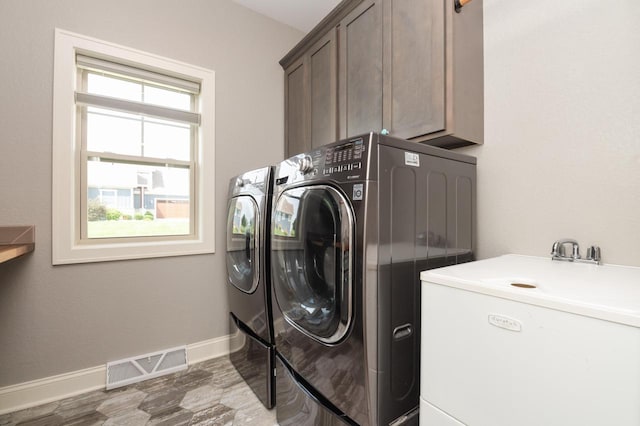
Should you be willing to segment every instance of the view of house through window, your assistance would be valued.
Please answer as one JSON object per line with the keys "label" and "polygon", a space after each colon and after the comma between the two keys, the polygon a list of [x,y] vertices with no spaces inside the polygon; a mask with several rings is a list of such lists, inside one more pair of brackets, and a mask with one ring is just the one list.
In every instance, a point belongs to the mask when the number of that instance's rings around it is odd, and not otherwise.
{"label": "view of house through window", "polygon": [[197,105],[197,86],[189,82],[172,86],[173,77],[167,77],[105,61],[79,57],[77,61],[82,90],[76,93],[82,148],[81,152],[83,193],[87,197],[81,200],[82,216],[81,239],[190,235],[193,231],[194,215],[193,191],[196,137],[198,124]]}

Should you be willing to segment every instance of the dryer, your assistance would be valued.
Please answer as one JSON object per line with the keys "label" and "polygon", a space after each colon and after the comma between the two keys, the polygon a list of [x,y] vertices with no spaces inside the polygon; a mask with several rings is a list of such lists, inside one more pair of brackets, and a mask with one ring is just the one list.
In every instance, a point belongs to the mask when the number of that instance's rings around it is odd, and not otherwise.
{"label": "dryer", "polygon": [[226,242],[226,261],[228,280],[228,295],[232,333],[237,332],[241,333],[243,343],[240,349],[230,354],[230,359],[238,371],[264,405],[269,409],[275,405],[274,344],[270,290],[269,231],[272,191],[272,167],[266,167],[244,173],[230,180],[228,195],[228,208]]}
{"label": "dryer", "polygon": [[475,158],[450,151],[371,133],[323,146],[311,152],[290,158],[276,167],[271,232],[271,253],[277,380],[277,417],[280,425],[350,424],[369,425],[417,423],[419,392],[420,332],[420,271],[473,260],[475,244]]}

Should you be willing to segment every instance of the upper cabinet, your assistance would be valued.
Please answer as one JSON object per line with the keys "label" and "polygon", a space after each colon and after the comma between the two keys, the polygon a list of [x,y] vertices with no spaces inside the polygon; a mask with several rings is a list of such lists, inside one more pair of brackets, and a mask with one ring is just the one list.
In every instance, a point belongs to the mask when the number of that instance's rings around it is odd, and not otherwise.
{"label": "upper cabinet", "polygon": [[340,126],[339,133],[341,138],[352,136],[372,131],[378,131],[383,128],[383,52],[382,1],[365,1],[343,19],[339,25],[339,119]]}
{"label": "upper cabinet", "polygon": [[307,131],[307,118],[306,103],[309,98],[306,86],[306,68],[303,59],[305,58],[300,58],[285,70],[285,103],[287,111],[285,115],[285,154],[306,151],[308,138]]}
{"label": "upper cabinet", "polygon": [[372,131],[387,130],[391,135],[436,146],[451,147],[483,142],[484,125],[483,106],[483,27],[482,0],[471,1],[458,14],[454,9],[454,0],[345,0],[280,61],[285,70],[286,155],[290,156],[336,140]]}
{"label": "upper cabinet", "polygon": [[328,33],[312,46],[308,54],[307,65],[309,80],[308,110],[309,128],[308,138],[312,148],[336,141],[337,135],[337,99],[338,95],[337,88],[337,30],[333,27]]}
{"label": "upper cabinet", "polygon": [[333,142],[338,138],[337,113],[337,28],[332,28],[318,40],[302,55],[285,68],[285,152],[290,155],[305,152],[312,148]]}
{"label": "upper cabinet", "polygon": [[444,1],[408,0],[383,1],[384,13],[384,21],[383,56],[385,60],[383,70],[384,80],[383,97],[383,127],[395,136],[407,139],[444,131],[446,127],[445,120],[445,5]]}

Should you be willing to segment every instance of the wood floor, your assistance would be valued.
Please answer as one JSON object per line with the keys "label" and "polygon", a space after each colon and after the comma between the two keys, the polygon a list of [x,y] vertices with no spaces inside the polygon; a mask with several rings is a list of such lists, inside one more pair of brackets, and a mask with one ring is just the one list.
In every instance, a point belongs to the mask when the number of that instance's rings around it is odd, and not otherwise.
{"label": "wood floor", "polygon": [[275,409],[267,410],[260,402],[225,356],[189,366],[188,370],[108,391],[99,390],[59,401],[0,416],[0,426],[12,426],[16,425],[39,426],[76,425],[80,426],[101,425],[164,425],[168,426],[191,425],[243,425],[272,426],[277,424]]}

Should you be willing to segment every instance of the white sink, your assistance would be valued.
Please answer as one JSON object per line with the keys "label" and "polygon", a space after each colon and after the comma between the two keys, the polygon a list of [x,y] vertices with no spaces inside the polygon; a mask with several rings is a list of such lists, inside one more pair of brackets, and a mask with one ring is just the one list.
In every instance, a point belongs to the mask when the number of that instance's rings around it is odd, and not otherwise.
{"label": "white sink", "polygon": [[[640,268],[634,267],[610,265],[601,265],[555,261],[545,258],[510,254],[490,259],[421,272],[421,280],[447,285],[458,288],[537,305],[635,326],[640,328]],[[510,285],[514,283],[532,284],[536,288],[524,288]]]}
{"label": "white sink", "polygon": [[422,272],[421,373],[420,424],[432,426],[539,426],[640,425],[640,268],[563,262],[528,256],[506,255],[500,257]]}

